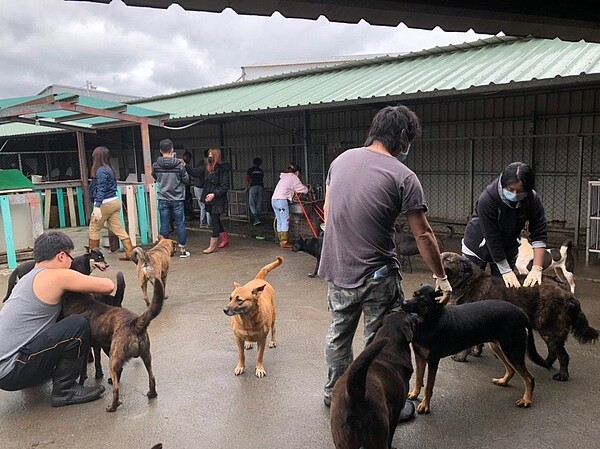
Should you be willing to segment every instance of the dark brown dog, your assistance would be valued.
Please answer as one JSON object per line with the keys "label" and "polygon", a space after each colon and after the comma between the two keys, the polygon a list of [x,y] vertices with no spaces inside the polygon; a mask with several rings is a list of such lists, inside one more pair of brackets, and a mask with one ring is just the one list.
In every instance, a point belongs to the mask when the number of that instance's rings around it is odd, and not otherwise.
{"label": "dark brown dog", "polygon": [[415,319],[402,311],[386,314],[372,342],[365,348],[336,383],[333,390],[330,415],[332,435],[336,449],[382,448],[390,448],[401,411],[407,398],[409,381],[413,371],[409,343],[412,339]]}
{"label": "dark brown dog", "polygon": [[532,287],[506,288],[502,278],[489,275],[468,260],[458,254],[446,252],[442,255],[442,261],[453,291],[451,302],[456,304],[469,303],[493,298],[507,301],[516,305],[526,312],[534,329],[538,331],[548,347],[546,362],[550,366],[558,359],[560,367],[559,372],[553,375],[553,380],[566,381],[569,377],[568,367],[569,356],[565,348],[565,343],[570,331],[580,344],[592,343],[598,340],[599,332],[590,326],[587,319],[574,295],[551,280],[544,277],[543,284]]}
{"label": "dark brown dog", "polygon": [[94,299],[94,295],[71,292],[67,292],[63,297],[63,310],[66,316],[77,314],[86,318],[91,326],[91,344],[99,344],[109,355],[109,368],[113,389],[113,397],[111,405],[107,408],[107,412],[114,412],[120,404],[119,398],[120,378],[124,364],[132,358],[141,357],[147,370],[149,378],[149,390],[147,394],[148,398],[156,397],[156,383],[151,364],[150,342],[147,331],[148,324],[161,312],[164,299],[164,290],[161,282],[157,279],[154,285],[153,299],[149,307],[142,315],[137,315],[125,308],[110,306]]}
{"label": "dark brown dog", "polygon": [[412,298],[405,301],[402,306],[403,311],[417,314],[421,322],[414,330],[412,345],[415,354],[416,368],[416,377],[415,386],[407,397],[412,400],[417,399],[423,385],[425,366],[429,367],[423,398],[417,408],[417,413],[430,413],[430,404],[440,359],[485,341],[505,367],[505,374],[500,378],[493,379],[493,383],[505,387],[517,371],[525,385],[525,391],[522,398],[516,401],[516,406],[526,408],[531,406],[535,383],[534,378],[525,365],[525,354],[528,353],[531,360],[540,366],[547,367],[544,361],[537,352],[530,323],[525,313],[518,307],[504,301],[492,300],[457,306],[446,306],[437,302],[436,298],[443,294],[429,285],[422,285],[414,294]]}
{"label": "dark brown dog", "polygon": [[274,289],[264,278],[271,271],[282,264],[285,259],[278,257],[275,261],[263,267],[254,279],[244,285],[234,282],[235,288],[231,294],[229,302],[223,310],[226,315],[231,316],[231,324],[238,348],[238,361],[234,373],[239,376],[245,369],[245,349],[252,349],[252,342],[257,342],[258,352],[255,373],[256,377],[264,377],[266,373],[263,364],[263,358],[267,337],[271,332],[271,339],[269,343],[269,348],[276,347],[275,325],[276,317],[276,311],[274,299]]}
{"label": "dark brown dog", "polygon": [[[137,274],[143,294],[143,298],[147,306],[150,304],[147,291],[148,286],[148,282],[154,284],[155,279],[160,279],[166,292],[167,277],[170,265],[170,259],[175,253],[178,248],[178,243],[174,240],[170,239],[166,239],[159,235],[159,241],[154,247],[147,251],[140,247],[136,247],[132,252],[131,259],[137,264]],[[165,299],[169,298],[165,293]]]}

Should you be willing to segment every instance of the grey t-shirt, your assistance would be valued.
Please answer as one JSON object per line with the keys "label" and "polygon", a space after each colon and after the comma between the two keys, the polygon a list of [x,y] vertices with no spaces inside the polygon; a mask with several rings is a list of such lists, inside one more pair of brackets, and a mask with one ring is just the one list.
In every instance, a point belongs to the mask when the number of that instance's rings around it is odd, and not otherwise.
{"label": "grey t-shirt", "polygon": [[0,379],[12,371],[20,349],[31,341],[56,321],[62,309],[62,304],[50,305],[40,300],[33,292],[33,282],[36,275],[47,268],[35,268],[20,279],[0,311]]}
{"label": "grey t-shirt", "polygon": [[423,189],[416,175],[397,159],[363,147],[349,150],[337,157],[330,166],[327,181],[328,215],[318,275],[339,287],[348,288],[355,288],[363,284],[368,277],[381,266],[394,263],[399,265],[395,251],[394,236],[394,223],[399,214],[405,214],[410,211],[427,211]]}

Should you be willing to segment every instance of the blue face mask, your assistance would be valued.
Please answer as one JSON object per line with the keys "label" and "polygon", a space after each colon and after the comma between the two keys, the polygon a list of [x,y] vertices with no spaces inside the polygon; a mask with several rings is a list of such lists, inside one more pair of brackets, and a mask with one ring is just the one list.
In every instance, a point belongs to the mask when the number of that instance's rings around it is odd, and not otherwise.
{"label": "blue face mask", "polygon": [[508,200],[508,201],[517,202],[522,200],[526,198],[527,194],[527,192],[518,193],[514,193],[510,191],[505,188],[502,189],[502,190],[504,198]]}

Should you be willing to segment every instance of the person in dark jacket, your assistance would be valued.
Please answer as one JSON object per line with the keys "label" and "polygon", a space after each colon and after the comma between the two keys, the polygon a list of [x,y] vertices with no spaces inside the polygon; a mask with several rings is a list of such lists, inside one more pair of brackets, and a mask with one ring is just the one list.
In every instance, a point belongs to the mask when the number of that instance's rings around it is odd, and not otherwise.
{"label": "person in dark jacket", "polygon": [[205,150],[204,157],[197,167],[193,167],[186,163],[186,170],[191,178],[194,190],[194,195],[198,202],[200,209],[200,213],[199,228],[209,228],[212,226],[210,213],[206,212],[205,203],[200,200],[203,192],[205,179],[205,168],[208,156],[208,150]]}
{"label": "person in dark jacket", "polygon": [[253,161],[253,166],[248,169],[246,173],[246,190],[249,194],[248,200],[248,204],[253,220],[253,225],[257,226],[257,225],[261,224],[260,218],[262,209],[262,204],[264,193],[264,185],[263,180],[264,176],[264,172],[261,167],[262,163],[262,158],[256,157]]}
{"label": "person in dark jacket", "polygon": [[184,205],[185,195],[185,185],[190,182],[185,166],[184,162],[177,158],[173,150],[173,142],[169,139],[160,140],[160,149],[161,155],[153,165],[152,170],[152,176],[159,184],[159,188],[157,193],[160,218],[160,235],[166,238],[168,237],[170,221],[172,218],[177,229],[180,253],[181,258],[189,257],[190,253],[186,249],[186,236]]}
{"label": "person in dark jacket", "polygon": [[513,162],[506,167],[500,176],[487,186],[476,202],[472,218],[465,229],[464,238],[462,242],[462,254],[484,270],[489,263],[492,276],[502,276],[507,287],[517,287],[521,286],[513,270],[517,258],[520,234],[528,221],[529,234],[534,250],[534,259],[532,269],[525,280],[523,286],[533,286],[542,282],[542,265],[547,239],[547,225],[543,205],[535,190],[535,174],[530,166],[521,162]]}
{"label": "person in dark jacket", "polygon": [[201,201],[205,202],[206,210],[211,216],[213,232],[210,241],[209,247],[203,251],[206,255],[214,252],[216,248],[224,248],[229,242],[228,235],[223,226],[221,220],[221,214],[227,213],[228,209],[227,202],[227,193],[230,187],[230,175],[231,169],[230,164],[221,160],[221,149],[214,148],[209,150],[205,169],[204,184],[204,188],[201,197]]}
{"label": "person in dark jacket", "polygon": [[91,171],[92,180],[89,189],[89,196],[94,200],[94,206],[89,225],[89,242],[88,244],[90,249],[98,247],[104,222],[107,222],[109,230],[120,239],[125,249],[125,255],[119,260],[130,260],[131,253],[133,249],[132,243],[129,236],[123,227],[120,220],[121,200],[117,196],[117,184],[115,175],[110,164],[110,154],[108,149],[102,145],[94,149],[92,156],[93,161]]}

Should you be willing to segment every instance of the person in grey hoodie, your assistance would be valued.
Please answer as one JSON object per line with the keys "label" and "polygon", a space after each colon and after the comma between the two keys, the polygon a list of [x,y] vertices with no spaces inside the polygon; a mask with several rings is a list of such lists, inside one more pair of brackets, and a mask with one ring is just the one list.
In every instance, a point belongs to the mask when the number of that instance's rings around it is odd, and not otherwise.
{"label": "person in grey hoodie", "polygon": [[177,158],[173,150],[173,142],[169,139],[164,139],[160,141],[160,149],[161,155],[153,165],[152,170],[152,176],[159,185],[157,194],[158,200],[158,206],[160,217],[160,228],[159,232],[161,236],[167,238],[169,233],[169,225],[172,218],[178,233],[178,238],[181,258],[189,257],[190,253],[186,249],[186,235],[184,205],[185,197],[185,185],[189,184],[190,180],[183,161]]}

